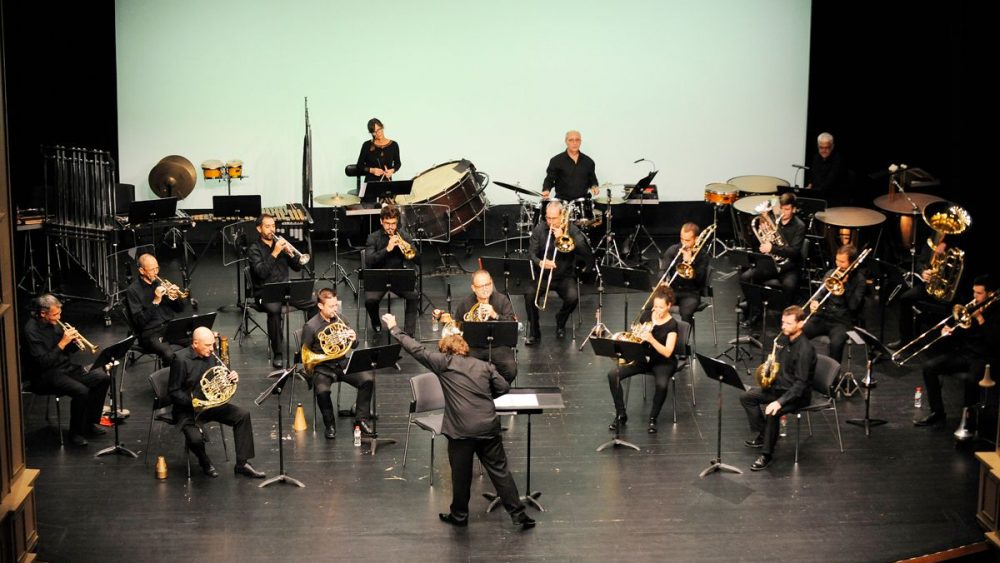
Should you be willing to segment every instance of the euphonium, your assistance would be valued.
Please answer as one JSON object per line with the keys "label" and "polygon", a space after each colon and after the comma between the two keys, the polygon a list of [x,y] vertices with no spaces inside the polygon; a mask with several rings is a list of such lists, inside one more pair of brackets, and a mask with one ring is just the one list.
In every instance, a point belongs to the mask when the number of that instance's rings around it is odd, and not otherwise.
{"label": "euphonium", "polygon": [[[779,231],[776,223],[772,215],[772,205],[768,202],[764,202],[756,207],[754,211],[758,213],[751,221],[751,227],[755,235],[761,244],[770,243],[772,246],[783,247],[787,245]],[[775,261],[776,265],[780,267],[788,261],[788,258],[777,257],[772,255]]]}
{"label": "euphonium", "polygon": [[[78,346],[80,350],[85,350],[91,353],[96,353],[100,346],[95,345],[90,342],[78,332],[77,338],[74,338],[74,343]],[[74,327],[61,321],[57,321],[66,333]]]}
{"label": "euphonium", "polygon": [[220,364],[212,366],[203,373],[199,381],[199,385],[204,399],[192,397],[192,405],[196,413],[228,403],[235,394],[238,384],[230,379],[231,370],[227,368],[222,360],[213,350],[212,355]]}
{"label": "euphonium", "polygon": [[477,301],[469,311],[463,316],[463,320],[467,322],[485,322],[490,320],[490,315],[487,309],[483,305],[483,304]]}
{"label": "euphonium", "polygon": [[353,347],[356,337],[355,332],[336,316],[333,321],[315,335],[323,352],[322,354],[315,353],[307,346],[302,346],[301,355],[305,373],[312,374],[316,366],[325,362],[342,358]]}
{"label": "euphonium", "polygon": [[158,276],[153,278],[160,282],[161,285],[165,287],[167,296],[170,300],[185,299],[189,296],[189,290],[183,290],[178,286],[167,280]]}
{"label": "euphonium", "polygon": [[415,256],[416,253],[411,244],[406,241],[397,233],[393,236],[399,249],[407,260],[412,260]]}
{"label": "euphonium", "polygon": [[697,238],[691,250],[691,255],[690,260],[685,258],[676,268],[676,275],[689,280],[694,278],[696,273],[693,264],[704,245],[714,233],[717,227],[713,224],[702,231]]}
{"label": "euphonium", "polygon": [[776,353],[778,345],[776,336],[773,344],[771,353],[767,357],[764,362],[755,369],[754,376],[756,381],[761,389],[768,389],[774,382],[777,378],[780,372],[780,365],[776,358]]}

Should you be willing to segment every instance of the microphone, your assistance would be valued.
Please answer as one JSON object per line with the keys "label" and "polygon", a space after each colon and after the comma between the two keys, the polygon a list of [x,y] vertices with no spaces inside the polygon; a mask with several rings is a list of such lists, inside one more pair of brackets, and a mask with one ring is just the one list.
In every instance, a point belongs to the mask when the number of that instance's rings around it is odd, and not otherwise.
{"label": "microphone", "polygon": [[645,158],[641,158],[639,159],[634,161],[633,163],[638,163],[642,162],[646,160]]}
{"label": "microphone", "polygon": [[800,170],[810,170],[810,167],[808,166],[796,164],[792,164],[793,167]]}

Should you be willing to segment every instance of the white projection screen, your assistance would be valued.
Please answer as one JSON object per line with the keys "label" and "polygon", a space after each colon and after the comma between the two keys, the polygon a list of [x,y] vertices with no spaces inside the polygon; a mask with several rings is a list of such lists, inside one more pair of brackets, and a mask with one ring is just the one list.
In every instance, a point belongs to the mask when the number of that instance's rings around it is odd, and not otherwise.
{"label": "white projection screen", "polygon": [[[656,163],[661,201],[702,200],[705,184],[749,173],[791,178],[805,151],[810,14],[809,0],[600,1],[580,0],[507,0],[502,2],[399,0],[373,2],[230,0],[118,0],[116,7],[119,141],[121,181],[137,185],[137,199],[151,199],[148,172],[164,155],[181,154],[198,166],[206,159],[243,159],[246,179],[233,183],[233,194],[261,194],[264,206],[301,201],[301,168],[305,97],[312,127],[314,194],[345,192],[355,186],[342,170],[356,159],[371,116],[383,120],[387,136],[400,142],[402,166],[396,179],[408,179],[437,164],[466,157],[493,179],[540,189],[548,159],[564,149],[564,133],[572,128],[582,132],[582,151],[595,159],[600,183],[633,183],[651,168],[646,159]],[[225,195],[225,184],[200,178],[181,208],[211,208],[212,195]],[[493,204],[515,202],[513,193],[491,184],[486,192]]]}

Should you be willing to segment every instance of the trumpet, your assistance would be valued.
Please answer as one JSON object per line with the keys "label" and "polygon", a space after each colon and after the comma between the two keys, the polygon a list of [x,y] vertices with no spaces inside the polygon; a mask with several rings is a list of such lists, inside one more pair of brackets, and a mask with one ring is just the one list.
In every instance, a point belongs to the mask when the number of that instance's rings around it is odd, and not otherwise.
{"label": "trumpet", "polygon": [[[756,207],[755,211],[759,214],[751,220],[751,228],[761,244],[769,243],[773,246],[780,247],[788,246],[782,237],[772,214],[772,206],[770,202],[764,202]],[[776,266],[780,268],[790,259],[772,255],[770,255],[774,258]]]}
{"label": "trumpet", "polygon": [[[84,350],[92,353],[96,353],[100,346],[95,345],[90,342],[78,332],[78,335],[74,338],[74,342],[80,350]],[[57,321],[64,331],[67,332],[74,329],[72,326],[61,321]]]}
{"label": "trumpet", "polygon": [[[559,252],[566,253],[572,253],[575,249],[575,243],[569,233],[569,217],[568,210],[563,209],[560,214],[559,224],[562,234],[558,237],[552,237],[553,229],[550,227],[541,261],[549,260],[555,262],[556,257]],[[554,274],[555,268],[548,270],[547,276],[544,272],[540,273],[536,289],[535,300],[535,306],[542,311],[546,308],[548,295]],[[543,282],[545,283],[545,291],[544,295],[541,294]],[[549,256],[549,248],[552,247],[551,259]],[[541,303],[538,302],[541,297]],[[553,238],[555,239],[554,245]]]}
{"label": "trumpet", "polygon": [[309,262],[311,258],[310,254],[301,252],[294,247],[287,239],[275,233],[275,240],[284,240],[286,244],[285,251],[293,258],[297,258],[299,264],[303,266]]}
{"label": "trumpet", "polygon": [[[864,260],[871,253],[871,248],[866,248],[846,269],[842,270],[838,268],[823,280],[823,284],[806,302],[806,307],[811,302],[817,299],[820,293],[826,291],[826,293],[818,303],[816,310],[817,312],[831,295],[842,296],[846,290],[846,282],[849,276]],[[808,320],[814,312],[810,307],[805,320]]]}
{"label": "trumpet", "polygon": [[180,287],[163,278],[156,276],[153,278],[158,281],[166,290],[167,297],[172,300],[181,299],[186,299],[189,295],[189,290],[181,290]]}
{"label": "trumpet", "polygon": [[[954,305],[951,314],[892,354],[891,360],[899,366],[903,365],[913,358],[920,354],[946,335],[942,331],[949,321],[954,321],[953,330],[960,328],[967,329],[971,327],[974,315],[980,313],[996,303],[1000,295],[997,290],[989,292],[982,303],[977,304],[974,299],[965,305],[959,304]],[[936,336],[916,351],[904,357],[904,352],[922,342],[935,331],[939,332]]]}
{"label": "trumpet", "polygon": [[397,246],[407,260],[411,260],[415,257],[416,253],[412,245],[404,240],[398,233],[391,236],[390,239],[395,239]]}

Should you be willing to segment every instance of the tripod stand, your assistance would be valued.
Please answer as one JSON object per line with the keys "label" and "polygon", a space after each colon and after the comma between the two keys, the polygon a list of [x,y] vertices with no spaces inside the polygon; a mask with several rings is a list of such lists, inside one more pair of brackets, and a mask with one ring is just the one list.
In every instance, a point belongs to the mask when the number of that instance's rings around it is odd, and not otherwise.
{"label": "tripod stand", "polygon": [[286,474],[284,467],[283,445],[284,439],[283,431],[282,410],[280,398],[285,383],[294,371],[292,368],[286,368],[272,385],[257,397],[255,403],[259,406],[272,395],[278,396],[280,399],[275,401],[277,411],[278,435],[279,465],[279,474],[262,482],[258,487],[263,488],[275,483],[285,483],[299,487],[304,489],[305,485],[302,482]]}
{"label": "tripod stand", "polygon": [[634,251],[638,246],[639,242],[639,236],[644,235],[650,242],[638,253],[641,260],[650,246],[654,247],[658,256],[663,253],[648,230],[645,226],[643,218],[643,209],[646,205],[645,201],[646,197],[645,191],[641,189],[640,194],[638,208],[638,221],[634,232],[627,239],[631,244],[626,243],[626,255],[631,256]]}
{"label": "tripod stand", "polygon": [[[125,357],[135,340],[135,336],[129,336],[123,340],[103,350],[96,360],[95,365],[103,366],[111,381],[110,390],[112,403],[111,408],[111,413],[119,413],[118,395],[116,383],[115,369]],[[119,417],[114,424],[114,445],[103,449],[96,453],[94,457],[100,457],[111,454],[120,455],[128,457],[137,458],[137,454],[123,445],[120,440],[119,429],[121,418]]]}
{"label": "tripod stand", "polygon": [[339,228],[340,218],[339,213],[341,208],[338,206],[333,207],[333,224],[332,231],[333,235],[334,259],[330,266],[326,269],[320,277],[327,280],[327,276],[332,268],[334,274],[333,283],[333,288],[336,289],[340,283],[346,283],[351,289],[353,293],[357,296],[359,290],[354,285],[346,271],[339,262]]}
{"label": "tripod stand", "polygon": [[612,227],[613,211],[611,189],[607,189],[608,206],[605,212],[605,233],[595,250],[595,255],[602,247],[606,250],[600,262],[602,265],[612,265],[620,267],[624,267],[624,262],[621,258],[617,244],[614,238],[614,234]]}
{"label": "tripod stand", "polygon": [[[712,257],[715,258],[722,256],[732,249],[723,241],[718,239],[718,214],[721,206],[717,204],[713,204],[713,224],[716,228],[713,233],[712,238]],[[719,252],[719,246],[721,246],[723,250]]]}

